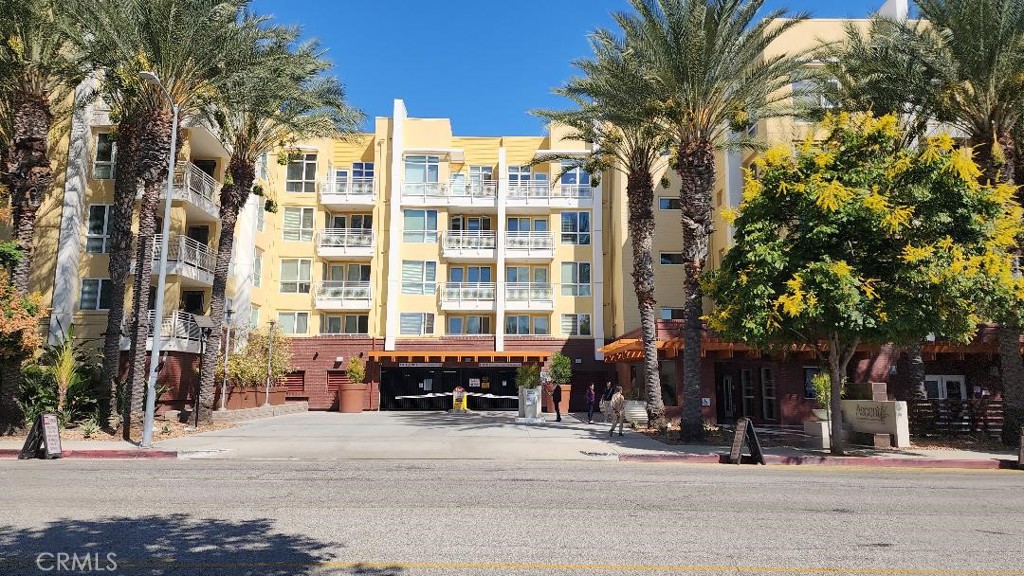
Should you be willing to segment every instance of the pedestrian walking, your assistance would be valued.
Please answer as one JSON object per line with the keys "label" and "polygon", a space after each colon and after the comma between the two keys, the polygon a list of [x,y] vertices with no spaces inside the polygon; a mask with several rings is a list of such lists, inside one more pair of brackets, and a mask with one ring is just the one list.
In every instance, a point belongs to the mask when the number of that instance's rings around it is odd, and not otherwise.
{"label": "pedestrian walking", "polygon": [[607,381],[599,406],[600,410],[603,415],[606,422],[610,420],[611,411],[610,404],[614,391],[614,387],[611,381]]}
{"label": "pedestrian walking", "polygon": [[619,427],[619,436],[623,436],[624,416],[625,400],[623,395],[621,386],[616,386],[610,404],[612,415],[612,425],[609,434],[611,437],[614,433],[616,422]]}
{"label": "pedestrian walking", "polygon": [[593,417],[595,400],[596,400],[595,388],[593,383],[590,383],[586,391],[586,399],[588,414],[588,423],[593,424],[594,422]]}
{"label": "pedestrian walking", "polygon": [[562,393],[561,386],[557,384],[554,384],[551,394],[556,415],[556,422],[561,422],[560,406],[560,402],[562,397]]}

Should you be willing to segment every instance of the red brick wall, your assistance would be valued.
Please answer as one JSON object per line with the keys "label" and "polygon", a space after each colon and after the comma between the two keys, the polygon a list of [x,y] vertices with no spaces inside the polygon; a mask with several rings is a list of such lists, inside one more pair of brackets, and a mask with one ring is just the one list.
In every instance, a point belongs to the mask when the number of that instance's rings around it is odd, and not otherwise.
{"label": "red brick wall", "polygon": [[[345,371],[351,357],[362,357],[366,363],[366,380],[369,384],[364,409],[369,410],[377,409],[377,384],[379,380],[379,369],[375,362],[369,361],[366,352],[383,349],[383,339],[360,336],[326,335],[325,336],[290,338],[289,347],[292,357],[292,368],[305,371],[303,398],[308,400],[310,410],[338,410],[338,400],[336,391],[328,391],[327,381],[328,371]],[[342,362],[335,361],[339,357],[344,357]]]}
{"label": "red brick wall", "polygon": [[[159,415],[168,410],[181,410],[195,405],[195,392],[199,381],[200,355],[184,352],[166,352],[166,358],[160,371],[157,375],[157,390],[165,388],[164,393],[158,397],[155,413]],[[126,373],[127,352],[122,352],[122,376]],[[146,362],[147,371],[149,367],[149,356],[147,351]]]}

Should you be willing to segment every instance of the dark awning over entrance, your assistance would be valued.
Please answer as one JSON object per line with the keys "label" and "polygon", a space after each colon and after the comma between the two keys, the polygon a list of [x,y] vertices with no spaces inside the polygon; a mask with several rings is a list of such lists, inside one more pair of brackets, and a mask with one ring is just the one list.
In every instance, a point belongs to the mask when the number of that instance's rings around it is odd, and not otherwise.
{"label": "dark awning over entrance", "polygon": [[369,358],[385,362],[389,361],[398,363],[417,362],[464,363],[543,363],[553,354],[548,351],[502,351],[462,350],[406,350],[384,351],[376,350],[368,352]]}

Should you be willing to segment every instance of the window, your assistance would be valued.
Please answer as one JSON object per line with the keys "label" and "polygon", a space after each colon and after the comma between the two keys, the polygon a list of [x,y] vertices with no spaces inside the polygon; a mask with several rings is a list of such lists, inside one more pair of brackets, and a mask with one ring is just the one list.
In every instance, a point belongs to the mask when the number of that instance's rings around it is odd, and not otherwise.
{"label": "window", "polygon": [[317,153],[305,153],[288,163],[286,177],[286,191],[298,193],[316,193]]}
{"label": "window", "polygon": [[268,172],[268,154],[265,152],[260,155],[260,156],[257,162],[257,180],[267,181]]}
{"label": "window", "polygon": [[761,370],[762,399],[763,403],[763,416],[765,420],[774,420],[778,419],[776,393],[776,388],[773,370],[764,366]]}
{"label": "window", "polygon": [[471,335],[492,334],[491,327],[491,318],[487,316],[472,315],[468,316],[449,316],[447,319],[448,324],[447,329],[447,333],[451,335]]}
{"label": "window", "polygon": [[682,308],[662,307],[661,310],[661,319],[666,320],[680,320],[684,318],[684,312]]}
{"label": "window", "polygon": [[561,240],[563,244],[589,245],[591,243],[590,212],[561,212]]}
{"label": "window", "polygon": [[508,172],[509,184],[512,185],[527,184],[531,179],[531,166],[508,166]]}
{"label": "window", "polygon": [[108,205],[94,204],[89,206],[87,230],[86,252],[91,253],[107,253],[109,250],[109,232],[110,218],[112,206]]}
{"label": "window", "polygon": [[265,229],[265,201],[261,200],[261,201],[257,203],[256,228],[258,232],[263,232]]}
{"label": "window", "polygon": [[436,272],[437,262],[433,261],[416,261],[404,260],[402,266],[402,294],[428,295],[436,293]]}
{"label": "window", "polygon": [[469,176],[470,184],[478,185],[484,182],[493,180],[493,166],[469,166]]}
{"label": "window", "polygon": [[563,296],[591,296],[591,267],[590,263],[582,262],[563,262],[561,265],[561,277],[562,289],[561,291]]}
{"label": "window", "polygon": [[374,163],[370,162],[356,162],[352,164],[352,175],[354,180],[372,180],[374,177]]}
{"label": "window", "polygon": [[347,282],[351,283],[362,282],[370,282],[371,268],[370,264],[347,263],[349,264],[333,264],[329,266],[327,279],[334,282]]}
{"label": "window", "polygon": [[252,280],[253,287],[261,287],[263,251],[258,248],[254,248]]}
{"label": "window", "polygon": [[438,237],[437,228],[437,210],[404,210],[404,228],[403,241],[409,243],[432,243],[437,242]]}
{"label": "window", "polygon": [[[793,101],[794,107],[803,112],[821,110],[823,109],[827,110],[836,108],[836,104],[829,100],[822,87],[812,80],[801,80],[792,83]],[[838,81],[834,79],[825,81],[834,87],[838,87]]]}
{"label": "window", "polygon": [[803,367],[804,375],[805,399],[815,399],[816,395],[812,380],[817,374],[821,373],[821,369],[817,367]]}
{"label": "window", "polygon": [[351,229],[368,230],[372,229],[372,214],[340,214],[327,217],[327,228]]}
{"label": "window", "polygon": [[659,208],[662,210],[677,210],[681,208],[679,198],[669,197],[659,197]]}
{"label": "window", "polygon": [[508,315],[505,320],[505,334],[518,335],[530,334],[531,318],[527,315]]}
{"label": "window", "polygon": [[278,323],[281,331],[285,334],[306,334],[308,330],[308,322],[309,312],[279,312],[278,317]]}
{"label": "window", "polygon": [[110,306],[112,295],[112,288],[110,279],[91,279],[87,278],[82,280],[79,309],[84,310],[108,310]]}
{"label": "window", "polygon": [[743,416],[753,418],[755,405],[754,388],[752,377],[752,371],[749,369],[742,369],[740,372],[741,392],[743,397]]}
{"label": "window", "polygon": [[548,225],[549,223],[547,218],[511,217],[507,217],[507,232],[530,232],[530,231],[545,232],[549,230]]}
{"label": "window", "polygon": [[363,315],[353,314],[351,315],[334,315],[325,317],[322,332],[326,334],[368,334],[368,315]]}
{"label": "window", "polygon": [[533,330],[534,334],[539,335],[546,335],[550,334],[549,318],[545,316],[538,316],[533,318]]}
{"label": "window", "polygon": [[115,178],[116,149],[116,143],[114,139],[114,135],[110,133],[100,133],[97,138],[95,154],[93,178],[100,180],[107,180]]}
{"label": "window", "polygon": [[465,267],[449,267],[449,272],[448,281],[455,283],[488,283],[492,282],[491,268],[486,266],[467,266]]}
{"label": "window", "polygon": [[589,188],[590,184],[590,174],[581,167],[577,161],[569,160],[561,160],[562,170],[565,170],[561,177],[561,185],[579,186],[581,188]]}
{"label": "window", "polygon": [[439,182],[439,166],[440,158],[437,156],[407,156],[405,159],[405,179],[406,183],[414,184],[435,183]]}
{"label": "window", "polygon": [[307,259],[281,259],[281,271],[280,292],[285,293],[303,293],[307,294],[310,292],[311,270],[311,260]]}
{"label": "window", "polygon": [[314,207],[284,207],[283,226],[283,240],[288,241],[296,241],[311,242],[313,238],[314,218]]}
{"label": "window", "polygon": [[968,400],[965,375],[925,375],[925,387],[928,399],[936,399],[961,401]]}
{"label": "window", "polygon": [[562,314],[561,321],[562,333],[566,336],[591,336],[591,319],[590,314],[584,313],[578,314]]}
{"label": "window", "polygon": [[434,331],[434,313],[400,313],[400,333],[404,335],[432,335]]}
{"label": "window", "polygon": [[683,265],[683,257],[682,253],[672,252],[660,252],[660,263],[663,265]]}
{"label": "window", "polygon": [[252,304],[250,310],[250,327],[257,327],[259,324],[260,309],[259,305]]}
{"label": "window", "polygon": [[472,232],[491,231],[491,218],[484,216],[479,217],[475,216],[451,215],[449,227],[451,231],[468,231]]}

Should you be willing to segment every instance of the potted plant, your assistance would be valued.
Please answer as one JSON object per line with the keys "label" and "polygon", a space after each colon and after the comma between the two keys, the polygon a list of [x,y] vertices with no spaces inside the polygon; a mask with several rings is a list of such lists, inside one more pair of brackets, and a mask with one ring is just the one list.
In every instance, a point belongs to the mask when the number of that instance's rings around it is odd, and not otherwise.
{"label": "potted plant", "polygon": [[813,386],[816,401],[820,408],[812,408],[812,414],[821,421],[831,421],[831,381],[828,372],[823,371],[814,375],[811,380],[812,388]]}
{"label": "potted plant", "polygon": [[559,413],[566,413],[568,410],[573,366],[570,358],[560,352],[557,352],[551,356],[551,363],[549,371],[550,385],[551,388],[547,397],[548,407],[548,412],[554,412],[554,403],[552,394],[554,386],[560,386],[561,392],[559,406]]}
{"label": "potted plant", "polygon": [[349,361],[346,371],[348,378],[347,382],[342,383],[339,392],[339,411],[345,413],[357,413],[363,411],[365,394],[367,386],[364,382],[365,376],[365,364],[361,358],[357,357],[352,357]]}
{"label": "potted plant", "polygon": [[542,422],[541,416],[540,389],[541,382],[539,365],[534,364],[523,364],[517,369],[516,382],[519,393],[519,417],[517,421],[528,423]]}

